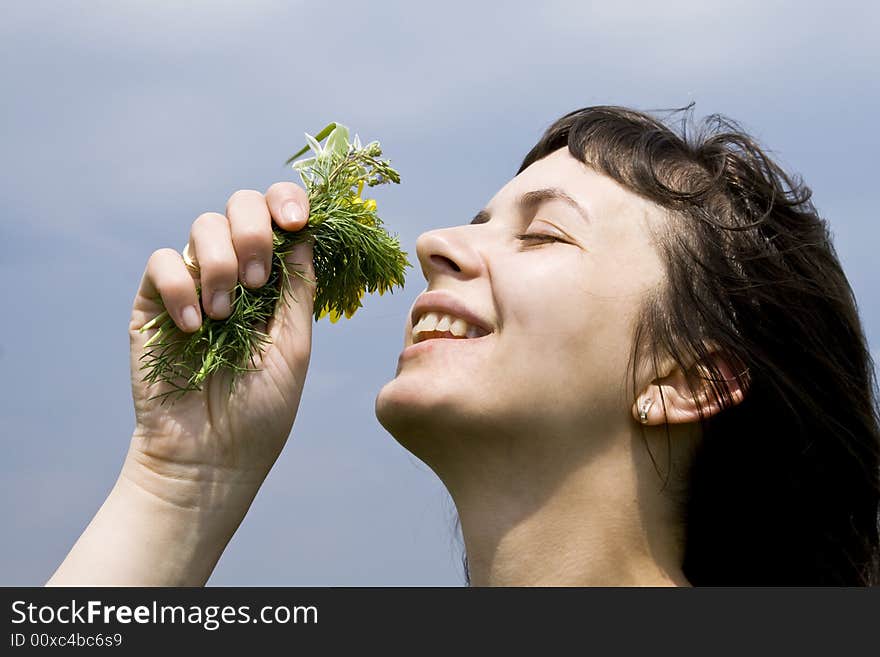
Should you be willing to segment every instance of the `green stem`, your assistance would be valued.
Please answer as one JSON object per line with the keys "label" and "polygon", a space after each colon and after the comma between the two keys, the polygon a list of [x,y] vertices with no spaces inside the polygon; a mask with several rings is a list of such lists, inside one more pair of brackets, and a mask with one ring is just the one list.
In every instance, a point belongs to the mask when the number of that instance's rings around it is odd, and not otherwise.
{"label": "green stem", "polygon": [[138,330],[142,333],[154,327],[158,323],[170,316],[167,310],[165,310],[150,321]]}
{"label": "green stem", "polygon": [[153,344],[157,339],[157,338],[163,334],[163,330],[161,328],[155,332],[147,341],[143,347],[145,349]]}
{"label": "green stem", "polygon": [[227,334],[225,332],[220,334],[216,342],[210,346],[202,366],[195,377],[194,382],[197,385],[201,384],[208,376],[211,372],[211,368],[216,355],[220,350],[225,340]]}

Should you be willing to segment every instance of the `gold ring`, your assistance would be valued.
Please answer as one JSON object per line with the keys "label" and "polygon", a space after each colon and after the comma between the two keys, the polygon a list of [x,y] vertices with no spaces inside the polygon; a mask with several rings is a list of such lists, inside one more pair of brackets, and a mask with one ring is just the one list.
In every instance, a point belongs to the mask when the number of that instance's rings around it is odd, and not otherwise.
{"label": "gold ring", "polygon": [[197,261],[190,255],[189,248],[189,241],[185,246],[182,251],[182,259],[188,270],[195,274],[198,274],[200,270]]}

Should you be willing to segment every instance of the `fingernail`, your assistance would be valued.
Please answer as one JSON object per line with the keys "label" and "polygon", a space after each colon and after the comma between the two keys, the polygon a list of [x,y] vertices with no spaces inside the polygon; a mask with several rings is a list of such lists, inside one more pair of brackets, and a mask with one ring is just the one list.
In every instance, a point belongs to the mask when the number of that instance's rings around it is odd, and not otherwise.
{"label": "fingernail", "polygon": [[283,206],[282,211],[283,218],[290,223],[297,223],[302,222],[305,218],[305,214],[303,209],[300,204],[294,201],[290,201]]}
{"label": "fingernail", "polygon": [[265,275],[265,269],[262,261],[253,260],[248,264],[245,273],[245,280],[248,285],[252,287],[256,287],[263,284]]}
{"label": "fingernail", "polygon": [[187,330],[194,331],[198,329],[200,325],[199,313],[195,306],[190,305],[185,307],[182,312],[182,323]]}
{"label": "fingernail", "polygon": [[215,292],[212,298],[212,309],[215,315],[225,315],[229,314],[231,302],[229,293],[225,291]]}

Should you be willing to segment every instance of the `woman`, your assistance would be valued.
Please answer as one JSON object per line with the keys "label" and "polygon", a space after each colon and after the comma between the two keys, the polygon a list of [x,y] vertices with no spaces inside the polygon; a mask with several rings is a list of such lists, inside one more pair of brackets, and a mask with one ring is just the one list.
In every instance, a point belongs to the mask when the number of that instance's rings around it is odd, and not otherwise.
{"label": "woman", "polygon": [[[713,116],[697,135],[679,134],[651,116],[620,107],[590,107],[570,113],[551,125],[514,177],[470,223],[421,235],[416,249],[428,285],[407,319],[396,376],[377,393],[376,417],[397,440],[436,471],[456,503],[465,542],[469,580],[473,585],[875,584],[879,578],[880,439],[873,368],[852,293],[808,188],[792,180],[733,123]],[[305,223],[309,204],[302,188],[279,182],[264,194],[243,190],[231,196],[224,215],[206,212],[194,221],[187,250],[197,266],[189,268],[179,252],[161,248],[148,259],[130,323],[132,379],[137,425],[119,480],[106,501],[49,583],[199,585],[205,582],[290,434],[310,357],[313,287],[296,276],[291,281],[297,302],[275,315],[260,372],[247,375],[230,399],[220,379],[169,407],[153,402],[137,367],[146,336],[137,330],[161,311],[158,294],[184,332],[198,328],[203,311],[216,320],[228,316],[235,281],[257,288],[267,281],[272,223],[296,231]],[[289,258],[313,278],[310,245],[302,244]],[[195,277],[204,286],[200,308]]]}

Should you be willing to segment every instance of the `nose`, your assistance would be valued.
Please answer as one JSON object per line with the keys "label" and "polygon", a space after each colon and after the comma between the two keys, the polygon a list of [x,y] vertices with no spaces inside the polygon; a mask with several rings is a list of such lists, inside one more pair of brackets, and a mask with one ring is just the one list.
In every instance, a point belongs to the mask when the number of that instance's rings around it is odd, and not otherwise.
{"label": "nose", "polygon": [[454,227],[429,231],[420,235],[416,242],[416,251],[424,277],[429,283],[439,276],[445,275],[463,279],[479,275],[481,268],[481,257],[463,231],[463,227]]}

